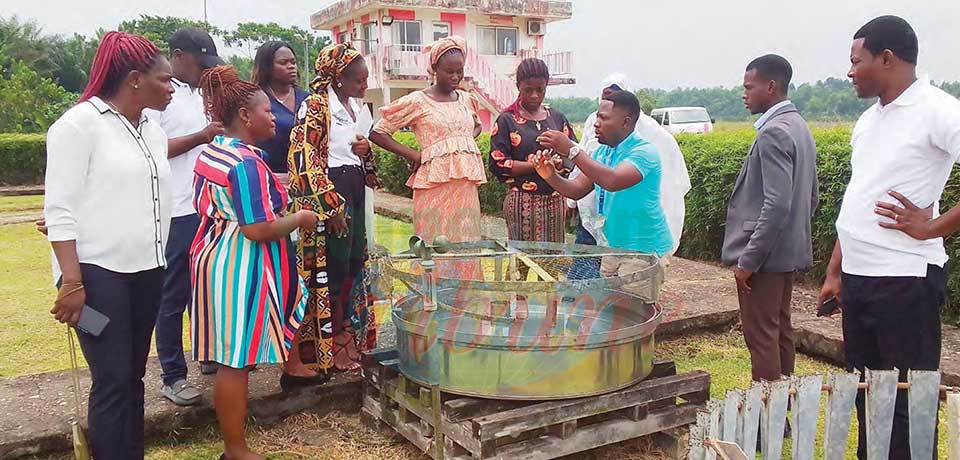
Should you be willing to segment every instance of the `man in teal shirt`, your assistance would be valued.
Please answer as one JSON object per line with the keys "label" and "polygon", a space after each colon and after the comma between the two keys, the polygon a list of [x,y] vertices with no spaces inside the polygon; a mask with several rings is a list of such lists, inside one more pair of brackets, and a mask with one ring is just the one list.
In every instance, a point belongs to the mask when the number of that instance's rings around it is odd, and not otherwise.
{"label": "man in teal shirt", "polygon": [[[591,157],[581,153],[581,148],[558,131],[547,131],[538,139],[545,148],[537,157],[537,172],[556,190],[568,198],[580,199],[596,188],[598,212],[602,217],[602,232],[610,247],[664,256],[672,247],[672,239],[660,199],[661,165],[660,155],[654,146],[641,138],[634,131],[641,110],[638,99],[630,92],[618,91],[603,97],[594,126],[600,146]],[[583,173],[573,179],[566,179],[556,174],[554,154],[570,158]]]}

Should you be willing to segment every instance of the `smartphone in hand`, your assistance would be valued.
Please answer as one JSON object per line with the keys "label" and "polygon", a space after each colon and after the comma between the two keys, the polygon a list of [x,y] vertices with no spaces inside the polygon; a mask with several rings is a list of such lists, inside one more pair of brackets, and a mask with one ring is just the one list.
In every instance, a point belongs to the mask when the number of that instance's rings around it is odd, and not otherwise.
{"label": "smartphone in hand", "polygon": [[83,305],[81,312],[80,318],[76,326],[76,329],[92,336],[97,337],[101,334],[110,321],[108,317],[87,305]]}
{"label": "smartphone in hand", "polygon": [[830,316],[836,312],[840,309],[840,303],[836,297],[831,297],[818,307],[817,314],[818,317]]}

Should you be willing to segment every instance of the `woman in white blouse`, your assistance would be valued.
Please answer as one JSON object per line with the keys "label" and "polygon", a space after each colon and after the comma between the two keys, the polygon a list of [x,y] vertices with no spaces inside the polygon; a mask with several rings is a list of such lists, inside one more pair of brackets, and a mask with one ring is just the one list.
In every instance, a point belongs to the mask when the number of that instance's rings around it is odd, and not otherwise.
{"label": "woman in white blouse", "polygon": [[[171,199],[168,184],[170,170],[167,160],[167,138],[159,125],[148,120],[141,111],[146,108],[163,111],[172,98],[171,66],[157,47],[143,37],[112,31],[103,36],[92,65],[90,81],[77,105],[66,112],[48,131],[44,218],[55,257],[53,267],[59,290],[52,312],[58,321],[78,327],[79,342],[90,369],[92,381],[88,413],[89,441],[96,459],[142,459],[144,455],[144,386],[142,381],[158,308],[165,264],[164,247],[171,214]],[[110,319],[102,331],[84,331],[85,315],[95,316],[84,305]]]}

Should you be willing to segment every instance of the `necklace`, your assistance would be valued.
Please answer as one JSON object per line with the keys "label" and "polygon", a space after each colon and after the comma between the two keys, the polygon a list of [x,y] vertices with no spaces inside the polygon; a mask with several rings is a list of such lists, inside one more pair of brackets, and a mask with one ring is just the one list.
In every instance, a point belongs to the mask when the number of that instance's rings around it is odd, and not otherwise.
{"label": "necklace", "polygon": [[287,105],[287,103],[292,95],[294,94],[294,90],[291,88],[288,92],[286,96],[282,98],[279,97],[273,88],[270,88],[270,91],[274,98],[281,102],[283,105]]}

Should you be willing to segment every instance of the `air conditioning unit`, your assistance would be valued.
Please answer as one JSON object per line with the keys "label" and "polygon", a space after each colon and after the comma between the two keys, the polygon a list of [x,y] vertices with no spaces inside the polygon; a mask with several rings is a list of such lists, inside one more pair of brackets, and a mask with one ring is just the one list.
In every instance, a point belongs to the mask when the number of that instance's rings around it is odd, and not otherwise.
{"label": "air conditioning unit", "polygon": [[528,26],[528,35],[535,36],[545,35],[545,22],[542,20],[529,20],[527,24]]}

